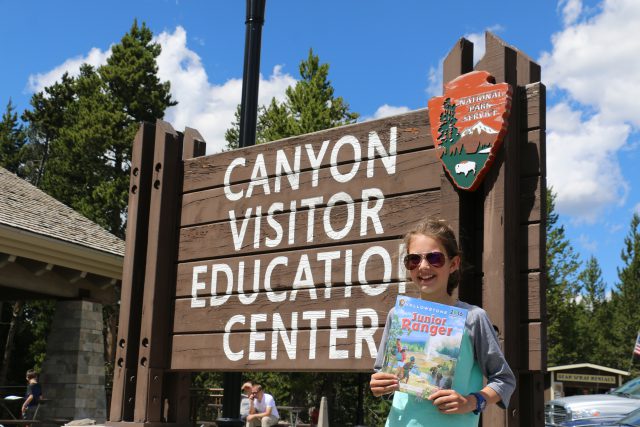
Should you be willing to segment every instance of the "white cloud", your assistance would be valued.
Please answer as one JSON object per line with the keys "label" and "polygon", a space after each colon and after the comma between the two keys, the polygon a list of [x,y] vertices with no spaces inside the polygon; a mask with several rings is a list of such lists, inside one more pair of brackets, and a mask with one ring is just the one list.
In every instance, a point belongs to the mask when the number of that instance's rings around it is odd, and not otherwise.
{"label": "white cloud", "polygon": [[564,25],[567,26],[574,24],[582,13],[583,6],[581,0],[562,0],[559,2],[559,6],[562,10],[563,20]]}
{"label": "white cloud", "polygon": [[596,109],[602,116],[604,120],[617,121],[627,121],[636,126],[640,126],[640,103],[636,102],[640,94],[640,54],[640,40],[637,36],[636,22],[640,22],[640,3],[636,0],[604,0],[601,12],[593,17],[577,22],[552,37],[553,50],[542,55],[540,62],[543,67],[545,82],[552,88],[558,88],[566,91],[573,100]]}
{"label": "white cloud", "polygon": [[374,114],[373,119],[378,119],[391,116],[402,114],[411,110],[405,106],[393,106],[385,104],[378,108]]}
{"label": "white cloud", "polygon": [[[182,130],[187,126],[197,129],[207,141],[207,154],[218,152],[225,146],[224,133],[234,119],[234,114],[241,99],[242,78],[231,79],[221,84],[211,83],[198,55],[187,47],[187,34],[183,27],[178,26],[173,33],[165,32],[158,35],[155,39],[162,47],[162,51],[157,60],[159,79],[171,81],[171,96],[179,104],[166,110],[165,119],[177,130]],[[37,92],[59,80],[65,71],[74,76],[78,74],[81,64],[87,63],[96,67],[106,63],[107,58],[111,55],[111,47],[106,52],[94,47],[86,56],[79,56],[68,60],[48,72],[29,76],[28,90]],[[267,105],[273,97],[282,102],[287,87],[295,84],[296,80],[291,75],[282,72],[281,66],[276,66],[268,78],[260,77],[259,105]]]}
{"label": "white cloud", "polygon": [[639,215],[640,215],[640,203],[637,203],[634,207],[633,212]]}
{"label": "white cloud", "polygon": [[598,246],[597,241],[594,240],[590,238],[586,235],[582,234],[578,237],[578,241],[580,245],[581,246],[586,250],[593,253],[597,250]]}
{"label": "white cloud", "polygon": [[629,190],[629,186],[622,176],[616,153],[624,144],[630,132],[630,126],[622,123],[605,123],[598,114],[586,119],[581,111],[572,109],[567,103],[559,103],[548,110],[547,157],[548,182],[557,194],[556,205],[558,211],[572,216],[575,221],[593,223],[608,207],[623,204]]}
{"label": "white cloud", "polygon": [[29,76],[27,88],[30,92],[40,92],[46,87],[50,86],[62,78],[62,76],[66,71],[72,76],[78,76],[81,65],[86,63],[95,67],[105,64],[107,59],[111,54],[111,46],[108,50],[104,51],[94,47],[89,52],[86,56],[79,56],[66,60],[64,63],[45,73],[33,74]]}
{"label": "white cloud", "polygon": [[426,92],[429,98],[436,96],[441,96],[443,93],[443,64],[444,58],[439,61],[437,68],[432,66],[430,67],[428,75],[428,84],[426,90]]}
{"label": "white cloud", "polygon": [[640,55],[640,40],[636,35],[634,22],[640,21],[640,3],[635,0],[604,0],[596,13],[587,13],[579,0],[564,0],[560,5],[566,28],[552,36],[553,51],[543,53],[539,61],[542,66],[544,81],[560,101],[548,110],[547,133],[547,147],[548,181],[557,193],[556,207],[559,213],[571,215],[573,222],[596,222],[610,207],[624,205],[630,186],[622,174],[618,158],[618,152],[631,149],[632,145],[628,138],[640,128],[640,105],[635,101],[640,95]]}
{"label": "white cloud", "polygon": [[[211,83],[198,55],[186,46],[186,31],[180,25],[173,33],[163,32],[156,38],[162,46],[162,52],[158,59],[159,75],[161,79],[170,81],[172,97],[178,101],[178,105],[167,110],[165,120],[169,121],[175,129],[182,130],[186,126],[197,129],[207,142],[207,154],[218,152],[225,147],[224,133],[234,119],[234,114],[241,99],[242,79],[231,79],[222,84]],[[267,105],[273,97],[282,102],[287,87],[295,84],[296,80],[291,75],[282,73],[281,66],[276,66],[268,80],[261,76],[259,86],[259,105]]]}

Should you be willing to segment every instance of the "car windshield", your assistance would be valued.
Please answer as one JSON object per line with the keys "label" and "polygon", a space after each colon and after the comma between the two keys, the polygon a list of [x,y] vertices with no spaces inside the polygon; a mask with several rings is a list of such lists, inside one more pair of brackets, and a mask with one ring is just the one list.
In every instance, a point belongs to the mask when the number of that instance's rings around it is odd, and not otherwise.
{"label": "car windshield", "polygon": [[628,382],[616,389],[610,392],[613,394],[621,395],[629,397],[638,398],[640,399],[640,376]]}

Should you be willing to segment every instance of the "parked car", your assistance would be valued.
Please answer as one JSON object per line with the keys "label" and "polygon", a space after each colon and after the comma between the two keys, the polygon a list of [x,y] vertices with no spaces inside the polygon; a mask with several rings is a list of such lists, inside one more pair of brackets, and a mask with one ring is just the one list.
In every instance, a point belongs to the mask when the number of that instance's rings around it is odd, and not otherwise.
{"label": "parked car", "polygon": [[[614,421],[623,417],[636,409],[640,408],[640,376],[606,394],[584,395],[566,397],[552,400],[545,404],[545,426],[577,426],[600,425],[598,424],[589,424],[590,420]],[[582,419],[585,423],[575,424]]]}
{"label": "parked car", "polygon": [[563,427],[636,427],[640,427],[640,409],[638,409],[619,419],[603,418],[598,418],[584,419],[563,423]]}

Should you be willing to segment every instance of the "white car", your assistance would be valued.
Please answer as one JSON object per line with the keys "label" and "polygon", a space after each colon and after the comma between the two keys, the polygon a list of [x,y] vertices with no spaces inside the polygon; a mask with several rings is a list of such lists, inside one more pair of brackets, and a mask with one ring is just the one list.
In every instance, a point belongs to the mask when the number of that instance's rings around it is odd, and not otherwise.
{"label": "white car", "polygon": [[620,418],[640,407],[640,376],[628,382],[606,394],[584,395],[571,396],[552,400],[545,404],[545,426],[588,425],[583,423],[574,423],[574,421],[603,418]]}

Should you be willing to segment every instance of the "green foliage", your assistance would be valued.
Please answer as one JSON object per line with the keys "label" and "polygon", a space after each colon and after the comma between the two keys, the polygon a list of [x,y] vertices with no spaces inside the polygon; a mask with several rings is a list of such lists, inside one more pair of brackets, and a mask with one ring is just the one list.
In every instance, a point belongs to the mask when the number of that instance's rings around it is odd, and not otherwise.
{"label": "green foliage", "polygon": [[28,143],[24,146],[25,178],[34,185],[40,187],[42,178],[45,171],[50,152],[50,145],[52,141],[56,140],[68,121],[66,112],[74,100],[75,96],[73,89],[74,80],[66,72],[59,81],[32,96],[30,102],[32,109],[24,112],[21,118],[29,124],[27,129]]}
{"label": "green foliage", "polygon": [[547,253],[546,257],[547,273],[547,289],[546,296],[548,319],[547,335],[548,353],[548,364],[553,366],[576,363],[581,359],[576,332],[581,314],[581,307],[578,301],[581,291],[581,287],[577,277],[580,264],[577,254],[565,234],[564,227],[557,224],[559,216],[555,212],[555,195],[550,188],[547,192],[547,223],[546,227],[547,239]]}
{"label": "green foliage", "polygon": [[18,116],[13,105],[10,99],[0,122],[0,166],[16,174],[20,174],[21,166],[22,148],[25,144],[26,138],[23,127],[18,121]]}
{"label": "green foliage", "polygon": [[624,240],[624,247],[621,253],[623,267],[618,269],[619,282],[613,292],[612,299],[613,326],[609,329],[615,344],[613,348],[614,356],[622,370],[631,368],[634,373],[638,374],[640,370],[638,364],[629,364],[640,324],[640,312],[637,307],[640,300],[640,215],[634,214],[631,220],[629,233]]}
{"label": "green foliage", "polygon": [[152,41],[153,34],[143,23],[140,27],[135,21],[130,30],[112,50],[112,54],[104,65],[96,69],[86,64],[82,66],[78,77],[72,78],[67,75],[59,82],[34,95],[31,101],[32,111],[26,111],[23,117],[30,125],[29,172],[30,180],[53,196],[120,237],[124,237],[132,141],[141,121],[153,121],[163,117],[165,109],[175,104],[170,97],[169,82],[159,82],[156,59],[160,52],[160,46]]}
{"label": "green foliage", "polygon": [[[258,118],[256,128],[256,144],[273,141],[284,138],[323,130],[346,124],[355,123],[360,114],[349,111],[349,105],[340,97],[334,96],[334,89],[328,79],[329,64],[321,64],[318,56],[310,49],[308,58],[300,63],[299,70],[301,79],[292,87],[287,88],[285,100],[280,104],[274,97],[268,107],[261,107],[258,112]],[[238,107],[232,127],[225,132],[225,138],[228,142],[227,149],[236,149],[239,145],[240,106]]]}
{"label": "green foliage", "polygon": [[582,356],[582,361],[612,367],[617,365],[612,357],[612,344],[609,332],[611,325],[611,303],[606,299],[605,290],[605,284],[601,277],[602,273],[596,258],[591,255],[579,277],[583,290],[580,306],[582,315],[577,324],[578,331],[574,334],[579,337],[578,353]]}
{"label": "green foliage", "polygon": [[459,140],[461,136],[456,126],[457,120],[455,116],[456,105],[452,103],[450,98],[446,98],[443,105],[443,111],[440,116],[440,125],[438,129],[439,134],[437,138],[441,143],[442,147],[444,147],[444,154],[450,154],[449,149]]}

